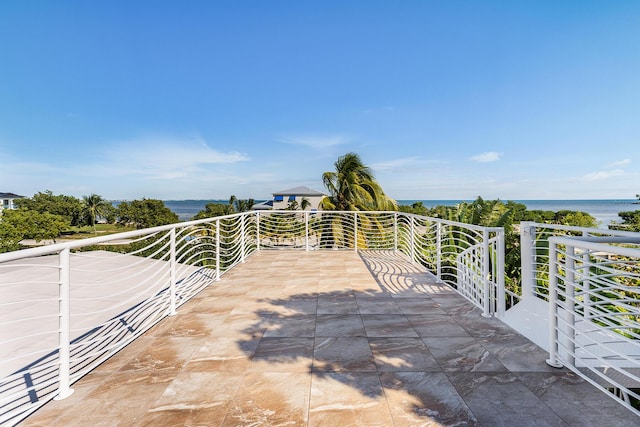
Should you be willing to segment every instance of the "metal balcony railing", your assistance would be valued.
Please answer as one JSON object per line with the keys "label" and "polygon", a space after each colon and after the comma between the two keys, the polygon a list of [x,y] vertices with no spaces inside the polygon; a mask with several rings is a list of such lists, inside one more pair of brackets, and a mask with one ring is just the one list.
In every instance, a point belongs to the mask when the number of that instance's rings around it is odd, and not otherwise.
{"label": "metal balcony railing", "polygon": [[625,406],[639,414],[640,388],[640,237],[553,237],[549,239],[549,358],[548,363],[553,366],[566,366],[605,392],[618,398]]}
{"label": "metal balcony railing", "polygon": [[520,226],[521,248],[521,287],[519,293],[506,291],[495,299],[510,302],[504,321],[550,353],[548,364],[555,366],[566,366],[638,414],[640,382],[640,275],[640,233],[524,222]]}
{"label": "metal balcony railing", "polygon": [[178,308],[205,287],[220,279],[225,273],[259,250],[388,250],[402,253],[414,263],[422,265],[476,304],[487,317],[502,308],[497,299],[503,288],[503,229],[487,228],[396,212],[342,212],[258,211],[187,222],[0,254],[0,419],[0,423],[16,423],[53,398],[65,398],[72,393],[71,385],[164,318],[176,314]]}

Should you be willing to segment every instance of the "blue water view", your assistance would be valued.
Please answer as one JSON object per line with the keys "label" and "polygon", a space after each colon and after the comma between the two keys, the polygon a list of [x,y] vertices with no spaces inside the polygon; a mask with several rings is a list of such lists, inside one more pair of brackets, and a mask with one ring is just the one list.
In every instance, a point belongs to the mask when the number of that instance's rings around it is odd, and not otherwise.
{"label": "blue water view", "polygon": [[[636,199],[599,199],[595,200],[514,200],[525,205],[530,210],[536,210],[553,211],[568,210],[585,212],[591,215],[598,221],[601,228],[607,228],[608,224],[619,222],[618,212],[640,210],[640,205]],[[166,206],[178,215],[181,221],[189,220],[200,211],[204,210],[206,203],[216,203],[227,204],[229,200],[168,200],[164,202]],[[399,205],[411,205],[416,202],[422,202],[425,207],[430,208],[437,206],[454,206],[464,201],[471,202],[473,200],[398,200]]]}

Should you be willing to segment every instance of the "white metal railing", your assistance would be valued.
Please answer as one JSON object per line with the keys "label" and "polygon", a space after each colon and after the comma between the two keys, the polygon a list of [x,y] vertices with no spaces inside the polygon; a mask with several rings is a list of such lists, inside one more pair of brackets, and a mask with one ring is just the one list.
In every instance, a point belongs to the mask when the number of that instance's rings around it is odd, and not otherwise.
{"label": "white metal railing", "polygon": [[[166,316],[175,315],[181,305],[256,251],[288,249],[307,250],[388,250],[401,252],[414,262],[423,265],[441,280],[455,287],[489,316],[500,306],[488,295],[496,295],[503,286],[503,231],[499,228],[487,228],[397,212],[339,212],[255,211],[169,225],[0,254],[0,424],[19,421],[52,398],[64,398],[72,393],[71,384],[135,339]],[[473,280],[480,280],[480,288]]]}
{"label": "white metal railing", "polygon": [[637,233],[635,237],[626,236],[616,237],[553,237],[549,239],[549,364],[558,367],[565,365],[640,416],[637,403],[640,398],[640,237]]}
{"label": "white metal railing", "polygon": [[613,230],[598,229],[550,224],[545,224],[530,222],[521,222],[520,227],[521,247],[521,285],[518,295],[514,292],[506,296],[516,302],[520,299],[534,296],[544,300],[548,300],[549,278],[549,239],[556,236],[591,237],[627,237],[632,238],[637,237],[638,233]]}

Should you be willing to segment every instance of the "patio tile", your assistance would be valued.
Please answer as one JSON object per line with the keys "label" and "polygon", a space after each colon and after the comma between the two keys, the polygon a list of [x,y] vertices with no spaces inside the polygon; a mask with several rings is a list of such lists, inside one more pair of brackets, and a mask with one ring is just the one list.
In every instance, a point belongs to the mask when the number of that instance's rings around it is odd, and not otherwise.
{"label": "patio tile", "polygon": [[403,337],[397,338],[370,338],[369,342],[374,358],[375,363],[379,372],[396,371],[441,371],[438,363],[426,346],[419,338]]}
{"label": "patio tile", "polygon": [[407,315],[408,320],[420,337],[470,337],[466,330],[455,322],[450,316],[437,314],[435,315]]}
{"label": "patio tile", "polygon": [[358,306],[354,295],[349,293],[340,293],[334,294],[330,293],[328,294],[321,294],[318,298],[318,306],[317,313],[318,315],[331,314],[359,314]]}
{"label": "patio tile", "polygon": [[263,371],[309,372],[312,365],[314,350],[314,338],[302,337],[264,337],[260,342],[251,360],[252,364],[248,367],[252,370]]}
{"label": "patio tile", "polygon": [[506,372],[507,368],[502,365],[497,358],[482,346],[473,338],[457,337],[443,338],[422,338],[422,340],[445,372]]}
{"label": "patio tile", "polygon": [[308,417],[311,382],[311,373],[273,372],[255,372],[248,374],[244,377],[236,394],[230,403],[228,412],[222,426],[295,425],[305,425]]}
{"label": "patio tile", "polygon": [[567,426],[568,424],[564,421],[545,403],[522,383],[518,379],[515,374],[507,373],[450,373],[449,378],[475,416],[482,425],[503,426]]}
{"label": "patio tile", "polygon": [[265,322],[266,326],[266,330],[263,336],[266,337],[315,337],[316,320],[316,316],[310,315],[300,315],[282,316],[276,313],[272,315],[269,321]]}
{"label": "patio tile", "polygon": [[309,427],[340,426],[376,426],[385,427],[393,425],[390,411],[377,373],[356,372],[338,373],[332,372],[321,375],[314,375],[311,382],[311,393],[308,424]]}
{"label": "patio tile", "polygon": [[363,337],[367,336],[362,319],[359,315],[337,314],[333,315],[318,315],[316,321],[316,331],[315,333],[317,337]]}
{"label": "patio tile", "polygon": [[313,372],[341,372],[345,371],[356,372],[376,372],[376,367],[371,350],[367,338],[352,337],[348,338],[317,337],[315,343],[313,358]]}
{"label": "patio tile", "polygon": [[447,313],[434,301],[430,298],[394,298],[394,300],[404,315],[410,315],[412,314],[417,315],[430,315],[439,314],[443,315]]}
{"label": "patio tile", "polygon": [[401,314],[399,315],[362,315],[362,319],[368,337],[418,337],[418,335],[408,320],[406,316]]}
{"label": "patio tile", "polygon": [[402,314],[402,312],[392,297],[384,298],[380,298],[373,296],[365,296],[360,294],[356,294],[356,298],[360,314],[385,314],[389,315],[396,314]]}
{"label": "patio tile", "polygon": [[475,426],[479,425],[477,419],[444,373],[438,372],[389,372],[381,375],[381,382],[390,407],[395,427],[408,426],[431,426],[435,427],[444,426]]}
{"label": "patio tile", "polygon": [[140,421],[140,425],[220,425],[230,407],[231,402],[234,397],[243,377],[243,373],[215,372],[184,372],[170,384],[148,411],[144,418]]}
{"label": "patio tile", "polygon": [[586,381],[579,377],[575,373],[566,371],[553,373],[516,373],[517,378],[567,423],[572,426],[591,427],[598,427],[603,425],[603,416],[605,416],[607,425],[625,427],[637,426],[640,422],[636,420],[630,420],[626,411],[622,411],[620,404],[605,395],[594,387],[587,386]]}
{"label": "patio tile", "polygon": [[217,371],[242,371],[247,369],[256,350],[260,341],[259,339],[255,339],[239,340],[233,337],[208,337],[203,343],[202,347],[194,353],[184,368],[187,371],[196,372]]}
{"label": "patio tile", "polygon": [[545,351],[529,340],[517,334],[514,335],[506,334],[504,336],[491,338],[482,338],[477,340],[502,363],[508,369],[512,372],[558,372],[558,369],[550,366],[545,362],[549,357],[549,353]]}

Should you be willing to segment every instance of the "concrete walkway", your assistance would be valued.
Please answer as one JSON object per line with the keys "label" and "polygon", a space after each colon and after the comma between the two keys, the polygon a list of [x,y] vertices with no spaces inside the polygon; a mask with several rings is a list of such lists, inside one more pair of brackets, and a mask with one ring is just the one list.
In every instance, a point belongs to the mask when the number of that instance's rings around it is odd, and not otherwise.
{"label": "concrete walkway", "polygon": [[564,426],[639,425],[640,418],[570,372],[549,368],[544,361],[548,354],[498,320],[481,318],[479,309],[401,257],[388,252],[332,252],[263,251],[251,257],[179,309],[179,315],[168,318],[74,385],[75,393],[65,400],[50,402],[21,424],[27,426],[264,426],[287,425],[320,426],[475,426]]}

